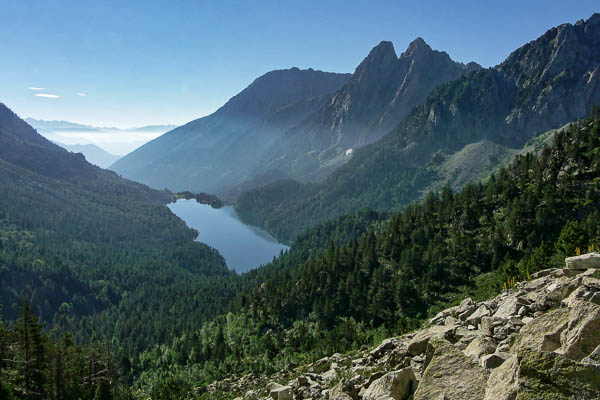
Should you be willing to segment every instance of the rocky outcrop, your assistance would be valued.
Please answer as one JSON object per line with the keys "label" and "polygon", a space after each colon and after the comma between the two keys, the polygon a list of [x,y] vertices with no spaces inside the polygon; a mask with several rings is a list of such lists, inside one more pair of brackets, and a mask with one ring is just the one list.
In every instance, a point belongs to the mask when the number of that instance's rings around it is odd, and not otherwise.
{"label": "rocky outcrop", "polygon": [[595,399],[600,397],[600,368],[576,362],[553,352],[543,352],[523,350],[492,372],[487,384],[484,400],[508,400],[517,399],[521,400],[550,399],[562,400],[573,399]]}
{"label": "rocky outcrop", "polygon": [[380,378],[371,383],[362,395],[362,400],[378,400],[384,398],[391,398],[399,400],[403,400],[408,399],[413,392],[417,385],[415,374],[409,367],[401,370],[389,372]]}
{"label": "rocky outcrop", "polygon": [[431,358],[415,393],[414,400],[423,400],[447,398],[449,399],[480,400],[484,395],[489,372],[484,369],[476,362],[446,340],[434,338],[429,343],[432,353]]}
{"label": "rocky outcrop", "polygon": [[218,391],[228,386],[228,391],[242,395],[241,399],[282,399],[393,400],[458,399],[464,400],[585,399],[600,398],[600,306],[590,301],[600,294],[600,271],[596,269],[574,269],[571,263],[570,268],[545,270],[532,275],[529,281],[519,283],[491,300],[482,302],[465,299],[457,306],[444,310],[429,320],[428,325],[419,331],[383,341],[379,346],[347,355],[336,354],[301,367],[293,366],[270,377],[245,376],[209,385],[209,391]]}
{"label": "rocky outcrop", "polygon": [[577,269],[600,268],[600,254],[596,252],[592,252],[587,254],[566,258],[566,262],[567,268],[573,269]]}

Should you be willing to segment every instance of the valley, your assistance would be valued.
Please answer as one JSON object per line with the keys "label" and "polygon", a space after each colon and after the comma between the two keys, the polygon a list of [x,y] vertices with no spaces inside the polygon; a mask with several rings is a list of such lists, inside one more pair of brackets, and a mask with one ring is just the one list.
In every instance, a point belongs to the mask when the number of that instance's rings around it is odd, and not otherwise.
{"label": "valley", "polygon": [[[190,72],[210,65],[216,77],[220,59],[204,47],[177,47],[200,25],[157,5],[164,15],[143,21],[123,16],[126,25],[152,23],[151,30],[126,37],[164,50],[163,34],[175,48],[164,57],[145,47],[123,50],[118,46],[123,37],[113,31],[92,49],[120,49],[119,57],[151,57],[126,81],[121,74],[135,70],[123,60],[92,76],[113,75],[118,83],[104,82],[104,87],[135,86],[150,118],[143,128],[120,129],[72,123],[47,114],[66,109],[89,120],[101,103],[116,121],[134,121],[138,111],[117,106],[136,94],[127,90],[114,97],[98,87],[94,91],[27,86],[32,108],[45,118],[23,118],[8,105],[0,102],[0,399],[14,400],[149,400],[405,400],[590,399],[600,397],[600,130],[600,13],[549,28],[528,42],[521,40],[504,60],[489,68],[472,61],[460,62],[416,36],[398,56],[392,41],[379,41],[349,74],[313,69],[301,40],[275,48],[264,37],[244,38],[264,25],[223,34],[264,50],[253,57],[235,42],[235,62],[261,72],[248,80],[249,73],[230,62],[233,97],[202,112],[164,111],[194,91],[207,98],[212,84],[183,82]],[[307,58],[292,69],[264,61],[272,54]],[[153,125],[163,114],[187,119],[187,123]],[[125,150],[117,157],[96,144],[104,141]],[[333,60],[345,56],[341,39]],[[159,20],[172,30],[158,31]]]}

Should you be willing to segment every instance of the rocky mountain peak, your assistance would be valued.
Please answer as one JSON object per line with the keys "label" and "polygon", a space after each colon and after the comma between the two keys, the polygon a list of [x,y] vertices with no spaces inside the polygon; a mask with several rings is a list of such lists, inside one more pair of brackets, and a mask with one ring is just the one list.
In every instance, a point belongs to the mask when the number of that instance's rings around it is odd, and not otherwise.
{"label": "rocky mountain peak", "polygon": [[382,41],[370,51],[367,56],[356,69],[355,76],[358,76],[366,74],[373,70],[380,71],[383,69],[387,69],[392,68],[397,63],[398,59],[392,42],[388,41]]}
{"label": "rocky mountain peak", "polygon": [[401,56],[408,56],[415,57],[413,56],[421,55],[433,52],[432,48],[420,37],[418,37],[410,43],[406,51]]}

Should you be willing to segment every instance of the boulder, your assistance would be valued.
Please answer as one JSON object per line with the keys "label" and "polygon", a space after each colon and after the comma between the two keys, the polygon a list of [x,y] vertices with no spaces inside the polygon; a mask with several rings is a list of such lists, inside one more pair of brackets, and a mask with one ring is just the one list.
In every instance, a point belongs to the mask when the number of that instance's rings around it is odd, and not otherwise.
{"label": "boulder", "polygon": [[395,347],[394,342],[395,338],[390,338],[385,340],[378,346],[370,352],[369,351],[369,355],[377,359],[387,352],[391,350]]}
{"label": "boulder", "polygon": [[522,306],[527,305],[527,301],[520,297],[517,297],[517,295],[513,294],[504,299],[499,306],[498,310],[494,313],[494,317],[505,319],[507,319],[514,315],[518,315],[518,311]]}
{"label": "boulder", "polygon": [[405,400],[409,398],[414,391],[417,383],[414,373],[409,367],[404,369],[390,372],[384,375],[380,378],[372,382],[366,391],[362,395],[362,400],[377,400],[384,399]]}
{"label": "boulder", "polygon": [[492,371],[486,388],[484,400],[512,400],[516,399],[525,400],[550,399],[557,400],[580,399],[595,399],[600,398],[600,369],[595,367],[578,363],[558,354],[551,352],[540,352],[525,349],[513,355],[500,366]]}
{"label": "boulder", "polygon": [[476,326],[481,322],[482,317],[488,316],[491,314],[489,309],[485,305],[481,305],[480,307],[476,309],[476,311],[467,318],[466,321],[469,324]]}
{"label": "boulder", "polygon": [[540,351],[553,351],[561,347],[560,333],[566,329],[569,321],[569,310],[565,308],[561,308],[547,313],[539,317],[535,318],[521,329],[512,347],[511,352],[516,352],[525,349]]}
{"label": "boulder", "polygon": [[494,353],[496,349],[496,343],[490,338],[486,336],[478,336],[468,345],[464,351],[465,355],[472,357],[478,361],[482,356]]}
{"label": "boulder", "polygon": [[336,370],[331,369],[327,371],[320,375],[321,380],[324,386],[326,386],[326,387],[338,377],[338,374]]}
{"label": "boulder", "polygon": [[495,353],[493,354],[489,354],[485,355],[480,358],[480,364],[483,368],[488,369],[493,369],[498,367],[503,364],[506,359],[503,355],[504,353],[499,354]]}
{"label": "boulder", "polygon": [[567,329],[561,333],[561,348],[557,352],[566,356],[574,360],[581,360],[592,352],[600,343],[600,306],[586,301],[576,301],[570,311]]}
{"label": "boulder", "polygon": [[368,388],[373,382],[380,378],[384,375],[384,372],[380,371],[378,371],[370,375],[367,381],[363,386],[364,388]]}
{"label": "boulder", "polygon": [[557,279],[551,284],[545,288],[545,295],[543,301],[545,304],[552,303],[558,303],[568,296],[581,285],[582,278],[576,278],[574,279],[570,278],[565,277]]}
{"label": "boulder", "polygon": [[330,395],[330,399],[344,400],[347,399],[358,400],[358,392],[353,383],[346,380],[342,380],[335,386],[331,390]]}
{"label": "boulder", "polygon": [[481,330],[483,334],[490,337],[494,335],[494,319],[490,317],[483,317],[481,321]]}
{"label": "boulder", "polygon": [[454,325],[449,325],[447,326],[433,326],[418,332],[411,340],[408,345],[408,352],[411,356],[415,356],[424,353],[427,348],[427,344],[432,337],[448,338],[446,337],[451,336],[458,326]]}
{"label": "boulder", "polygon": [[585,254],[579,256],[569,257],[565,259],[566,269],[585,270],[589,268],[593,268],[597,269],[600,268],[600,253],[594,252]]}
{"label": "boulder", "polygon": [[270,383],[267,387],[270,397],[274,400],[293,400],[293,395],[292,388],[288,386],[283,386],[277,383]]}
{"label": "boulder", "polygon": [[486,370],[480,367],[478,363],[466,356],[449,342],[443,339],[433,338],[429,341],[427,353],[432,353],[431,359],[426,368],[414,396],[414,400],[420,400],[439,399],[445,396],[449,399],[474,400],[481,400],[484,396],[486,384],[489,374]]}

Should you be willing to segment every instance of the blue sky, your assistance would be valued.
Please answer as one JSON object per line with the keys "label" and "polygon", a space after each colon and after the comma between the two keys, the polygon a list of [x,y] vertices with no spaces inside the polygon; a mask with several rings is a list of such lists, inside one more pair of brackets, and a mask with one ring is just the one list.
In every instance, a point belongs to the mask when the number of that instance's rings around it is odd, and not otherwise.
{"label": "blue sky", "polygon": [[[383,40],[392,40],[399,55],[414,38],[421,36],[435,49],[447,51],[453,59],[464,62],[473,60],[485,66],[492,66],[502,61],[511,51],[542,34],[555,25],[587,18],[600,9],[597,1],[459,1],[312,1],[176,1],[114,1],[2,0],[0,15],[0,99],[21,116],[43,119],[60,119],[92,124],[124,127],[151,124],[181,124],[212,112],[259,76],[271,70],[294,67],[351,73],[373,46]],[[40,97],[35,94],[50,94],[59,98]]]}

